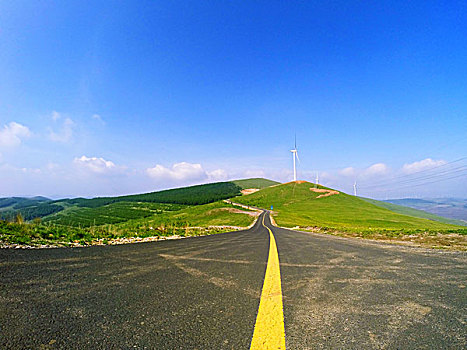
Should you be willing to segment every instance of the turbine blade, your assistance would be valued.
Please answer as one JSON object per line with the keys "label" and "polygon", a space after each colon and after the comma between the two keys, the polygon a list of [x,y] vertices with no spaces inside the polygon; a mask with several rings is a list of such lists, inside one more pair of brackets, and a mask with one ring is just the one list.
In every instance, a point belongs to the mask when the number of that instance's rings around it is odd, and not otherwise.
{"label": "turbine blade", "polygon": [[296,150],[297,149],[296,142],[296,135],[295,133],[295,138],[294,149]]}
{"label": "turbine blade", "polygon": [[298,152],[295,152],[295,154],[299,163],[301,163],[299,157],[298,156]]}

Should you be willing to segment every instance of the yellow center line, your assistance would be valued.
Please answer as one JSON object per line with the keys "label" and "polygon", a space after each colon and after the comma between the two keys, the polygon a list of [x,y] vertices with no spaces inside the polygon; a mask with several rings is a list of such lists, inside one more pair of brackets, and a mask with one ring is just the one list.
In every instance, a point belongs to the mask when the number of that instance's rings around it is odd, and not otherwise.
{"label": "yellow center line", "polygon": [[285,332],[283,312],[283,304],[282,300],[281,283],[279,260],[276,243],[273,233],[264,223],[264,216],[261,224],[268,229],[270,237],[269,254],[262,292],[253,336],[250,349],[252,350],[259,349],[263,350],[272,349],[286,349],[285,344]]}

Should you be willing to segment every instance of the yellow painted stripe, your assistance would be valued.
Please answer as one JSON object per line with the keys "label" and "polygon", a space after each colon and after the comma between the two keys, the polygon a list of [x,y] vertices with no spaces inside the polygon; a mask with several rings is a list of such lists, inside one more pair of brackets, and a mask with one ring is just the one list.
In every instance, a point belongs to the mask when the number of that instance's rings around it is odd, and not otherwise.
{"label": "yellow painted stripe", "polygon": [[276,243],[273,233],[264,223],[264,215],[262,225],[268,229],[270,236],[269,255],[261,297],[253,336],[250,349],[254,350],[257,349],[265,350],[270,349],[286,349],[285,344],[285,333],[283,311],[283,304],[282,300],[281,283],[279,260]]}

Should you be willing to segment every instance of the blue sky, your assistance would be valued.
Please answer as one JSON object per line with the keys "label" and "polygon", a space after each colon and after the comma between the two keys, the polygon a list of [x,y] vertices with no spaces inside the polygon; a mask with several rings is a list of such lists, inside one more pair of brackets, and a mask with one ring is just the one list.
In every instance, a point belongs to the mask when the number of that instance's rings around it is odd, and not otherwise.
{"label": "blue sky", "polygon": [[259,176],[287,182],[292,179],[291,147],[296,133],[300,158],[299,177],[313,181],[318,171],[321,183],[350,193],[356,180],[360,194],[378,198],[412,196],[433,197],[448,196],[467,197],[467,141],[467,6],[465,2],[397,1],[375,3],[339,1],[328,2],[298,1],[145,1],[95,2],[15,1],[0,3],[0,195],[92,196],[142,192],[205,182]]}

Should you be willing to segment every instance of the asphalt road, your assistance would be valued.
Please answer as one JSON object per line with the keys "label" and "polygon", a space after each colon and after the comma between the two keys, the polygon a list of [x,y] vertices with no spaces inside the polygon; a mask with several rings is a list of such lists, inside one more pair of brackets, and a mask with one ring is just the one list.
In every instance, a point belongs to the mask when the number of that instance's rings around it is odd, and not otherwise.
{"label": "asphalt road", "polygon": [[[196,238],[115,246],[34,250],[14,250],[0,249],[0,347],[10,349],[248,349],[252,338],[268,256],[269,234],[260,221],[250,230]],[[287,349],[467,349],[467,254],[405,247],[286,230],[272,227],[267,217],[265,222],[273,230],[279,254],[282,285],[286,341]]]}

